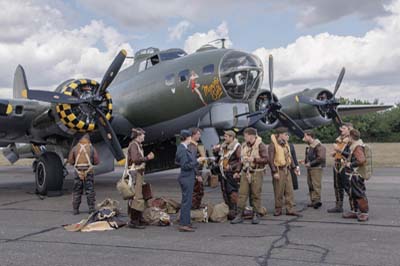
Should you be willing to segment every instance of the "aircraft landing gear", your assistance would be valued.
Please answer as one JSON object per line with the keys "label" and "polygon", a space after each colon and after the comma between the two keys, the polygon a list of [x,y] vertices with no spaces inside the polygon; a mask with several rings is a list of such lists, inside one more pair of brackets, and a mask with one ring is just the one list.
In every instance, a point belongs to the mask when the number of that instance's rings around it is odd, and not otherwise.
{"label": "aircraft landing gear", "polygon": [[33,169],[35,173],[35,180],[36,192],[41,195],[47,195],[51,193],[53,195],[61,195],[64,178],[64,167],[60,158],[56,153],[52,152],[44,152],[33,164]]}

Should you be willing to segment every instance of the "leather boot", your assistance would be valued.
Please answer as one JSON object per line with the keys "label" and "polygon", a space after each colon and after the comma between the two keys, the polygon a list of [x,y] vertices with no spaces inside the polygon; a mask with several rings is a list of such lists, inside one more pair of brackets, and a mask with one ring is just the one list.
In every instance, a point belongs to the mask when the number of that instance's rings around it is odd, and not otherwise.
{"label": "leather boot", "polygon": [[368,204],[368,200],[364,198],[360,199],[358,199],[357,202],[360,212],[360,214],[358,214],[358,218],[357,216],[358,221],[363,222],[368,221],[369,217],[368,216],[369,207]]}
{"label": "leather boot", "polygon": [[94,205],[90,205],[92,206],[89,206],[89,214],[91,214],[95,212],[96,210]]}
{"label": "leather boot", "polygon": [[72,206],[73,204],[73,213],[74,215],[78,215],[80,212],[79,213],[79,208],[80,204],[78,204],[75,202],[73,202]]}
{"label": "leather boot", "polygon": [[128,227],[134,229],[145,229],[145,227],[146,226],[140,225],[140,212],[137,211],[132,209],[130,212],[130,219],[131,219],[129,223],[128,222]]}
{"label": "leather boot", "polygon": [[343,213],[343,202],[336,202],[336,206],[327,210],[328,213]]}
{"label": "leather boot", "polygon": [[259,224],[260,223],[259,214],[256,212],[255,211],[252,219],[252,224]]}
{"label": "leather boot", "polygon": [[357,199],[357,202],[359,210],[362,213],[368,213],[369,209],[368,202],[368,200],[364,198],[360,198],[362,199]]}
{"label": "leather boot", "polygon": [[348,211],[350,212],[343,213],[342,217],[346,219],[357,219],[358,217],[357,218],[357,213],[353,211]]}
{"label": "leather boot", "polygon": [[239,211],[236,216],[231,222],[231,224],[236,224],[243,223],[242,211]]}

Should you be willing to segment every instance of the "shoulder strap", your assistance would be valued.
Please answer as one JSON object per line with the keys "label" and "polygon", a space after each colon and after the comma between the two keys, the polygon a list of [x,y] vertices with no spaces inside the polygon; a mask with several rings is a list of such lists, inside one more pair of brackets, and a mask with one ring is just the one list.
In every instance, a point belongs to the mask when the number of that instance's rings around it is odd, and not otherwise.
{"label": "shoulder strap", "polygon": [[[77,154],[75,162],[74,167],[76,167],[80,164],[78,164],[78,160],[82,154],[83,153],[86,158],[87,162],[87,166],[88,164],[90,168],[91,167],[93,166],[88,154],[85,148],[88,144],[84,144],[78,143],[80,147],[79,148],[78,154]],[[92,145],[90,143],[90,149],[92,149]]]}

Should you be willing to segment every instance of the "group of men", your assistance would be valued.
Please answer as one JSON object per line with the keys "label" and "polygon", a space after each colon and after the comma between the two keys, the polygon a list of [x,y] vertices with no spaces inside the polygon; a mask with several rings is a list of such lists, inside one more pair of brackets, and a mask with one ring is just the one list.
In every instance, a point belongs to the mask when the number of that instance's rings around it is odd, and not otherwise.
{"label": "group of men", "polygon": [[[232,224],[243,223],[243,213],[248,201],[253,209],[252,223],[257,225],[260,221],[260,216],[264,211],[262,204],[262,194],[263,178],[269,165],[271,171],[275,205],[274,216],[279,216],[285,214],[291,216],[300,216],[295,207],[293,182],[292,177],[300,175],[299,163],[306,166],[310,200],[308,206],[317,209],[322,206],[321,195],[321,184],[323,173],[323,169],[326,165],[326,148],[316,137],[313,131],[307,130],[304,135],[303,141],[308,144],[305,154],[305,159],[297,162],[294,146],[289,143],[289,136],[288,129],[283,127],[276,129],[272,135],[270,144],[266,145],[258,134],[256,129],[250,127],[243,131],[244,141],[241,145],[233,130],[225,131],[223,143],[213,146],[213,152],[215,157],[214,169],[218,174],[224,201],[229,207],[229,218]],[[344,218],[351,218],[363,221],[368,221],[368,202],[365,191],[366,165],[365,147],[360,137],[360,132],[349,123],[344,123],[340,128],[341,135],[337,138],[332,155],[335,159],[334,172],[334,184],[336,204],[333,208],[328,209],[328,213],[343,213],[344,191],[349,195],[350,211],[342,214]],[[206,167],[211,167],[203,146],[199,145],[201,130],[197,128],[185,130],[183,147],[178,147],[177,156],[181,156],[180,160],[193,161],[183,167],[184,171],[190,164],[190,171],[193,171],[193,178],[180,179],[186,209],[200,205],[203,194],[203,181],[201,175],[201,170]],[[68,162],[74,166],[76,173],[73,189],[73,214],[79,214],[79,208],[84,190],[87,198],[90,213],[95,211],[94,173],[93,166],[99,163],[98,155],[86,133],[79,141],[70,152]],[[147,161],[154,159],[154,153],[144,154],[142,144],[146,133],[141,129],[132,129],[131,143],[128,148],[126,169],[135,170],[135,179],[132,185],[135,196],[128,200],[128,213],[130,217],[129,227],[139,229],[144,228],[143,213],[145,206],[143,191],[145,165]],[[194,229],[188,224],[186,229],[190,231]]]}
{"label": "group of men", "polygon": [[[307,171],[307,179],[310,201],[308,206],[318,210],[322,205],[321,188],[323,170],[326,166],[326,148],[316,137],[312,130],[305,130],[303,140],[307,145],[304,159],[298,162],[294,147],[289,141],[288,128],[281,128],[275,129],[275,133],[271,135],[271,143],[267,146],[258,135],[256,129],[248,128],[243,131],[244,142],[240,144],[234,131],[225,131],[223,143],[213,146],[223,199],[229,208],[229,218],[232,224],[243,223],[243,212],[248,199],[253,210],[252,224],[258,224],[260,215],[264,213],[261,196],[263,179],[268,165],[271,171],[275,205],[274,216],[281,216],[285,210],[285,215],[294,216],[300,216],[295,209],[294,191],[293,184],[298,185],[293,179],[300,175],[299,163],[304,165]],[[328,209],[328,213],[342,213],[344,218],[353,218],[362,221],[368,221],[368,202],[365,191],[366,165],[365,145],[360,138],[360,132],[352,127],[352,123],[344,123],[340,128],[341,135],[337,139],[331,156],[335,158],[334,173],[334,185],[336,200],[335,207]],[[343,213],[343,204],[344,192],[348,193],[350,204],[350,212]],[[200,129],[193,129],[197,137],[196,146],[201,133]],[[198,157],[204,157],[205,151],[201,154],[195,149]]]}

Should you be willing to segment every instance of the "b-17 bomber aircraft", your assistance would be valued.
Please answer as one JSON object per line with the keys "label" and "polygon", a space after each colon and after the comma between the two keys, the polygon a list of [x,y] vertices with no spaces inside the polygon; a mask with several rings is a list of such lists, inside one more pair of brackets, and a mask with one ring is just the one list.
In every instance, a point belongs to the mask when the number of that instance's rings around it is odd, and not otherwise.
{"label": "b-17 bomber aircraft", "polygon": [[203,129],[202,141],[207,149],[219,141],[219,134],[228,129],[242,129],[250,125],[261,131],[268,131],[280,125],[288,126],[296,135],[302,136],[302,130],[328,124],[333,122],[339,125],[341,121],[339,115],[358,114],[386,109],[390,106],[383,105],[341,106],[335,96],[344,74],[343,68],[333,92],[323,88],[308,89],[288,95],[279,99],[273,92],[273,63],[271,55],[269,63],[269,90],[262,89],[264,70],[261,60],[255,55],[234,49],[220,48],[207,44],[191,55],[180,49],[170,49],[161,51],[156,48],[141,49],[133,56],[134,63],[120,72],[119,71],[127,55],[124,50],[120,51],[106,72],[101,82],[89,79],[70,79],[63,82],[53,91],[30,90],[23,67],[19,65],[15,72],[12,99],[0,99],[0,145],[6,158],[13,164],[21,158],[34,158],[33,167],[35,178],[36,191],[40,194],[62,190],[63,180],[68,173],[65,167],[65,163],[68,152],[79,136],[89,132],[93,142],[100,155],[101,164],[95,168],[96,174],[111,172],[114,168],[114,158],[120,162],[124,160],[123,148],[128,146],[132,127],[142,127],[146,132],[145,150],[154,152],[157,158],[147,165],[150,171],[158,171],[175,167],[176,135],[181,129],[196,126]]}

